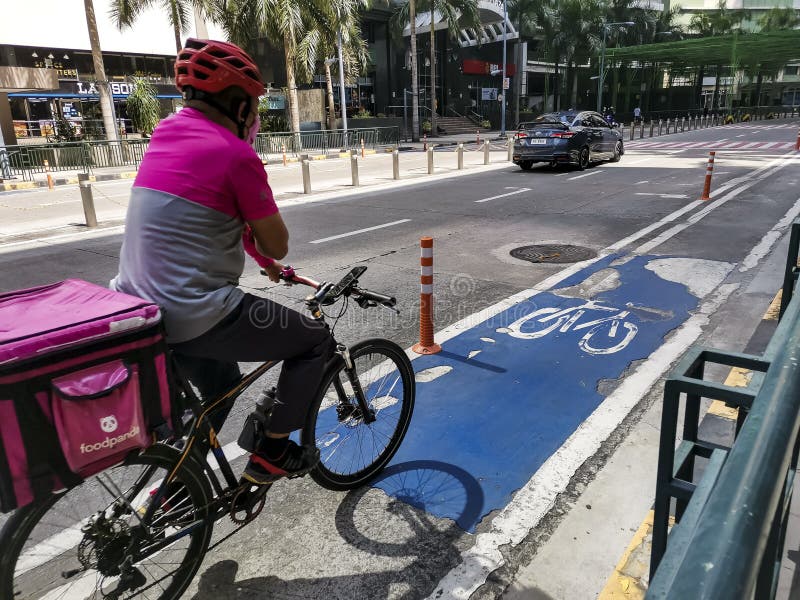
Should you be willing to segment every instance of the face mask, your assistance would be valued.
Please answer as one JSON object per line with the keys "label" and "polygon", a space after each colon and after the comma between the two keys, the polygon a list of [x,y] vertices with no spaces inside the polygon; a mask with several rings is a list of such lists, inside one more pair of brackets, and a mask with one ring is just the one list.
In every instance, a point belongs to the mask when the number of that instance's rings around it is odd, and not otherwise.
{"label": "face mask", "polygon": [[255,147],[256,139],[260,129],[260,118],[257,114],[249,130],[245,141],[252,146]]}

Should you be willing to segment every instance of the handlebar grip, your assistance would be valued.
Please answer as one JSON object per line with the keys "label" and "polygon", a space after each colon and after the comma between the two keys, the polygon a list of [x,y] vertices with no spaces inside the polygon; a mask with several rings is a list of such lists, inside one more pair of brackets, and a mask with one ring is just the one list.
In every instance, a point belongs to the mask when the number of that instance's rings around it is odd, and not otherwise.
{"label": "handlebar grip", "polygon": [[374,301],[385,306],[392,307],[396,306],[396,298],[392,296],[389,296],[367,290],[359,290],[358,292],[361,297]]}

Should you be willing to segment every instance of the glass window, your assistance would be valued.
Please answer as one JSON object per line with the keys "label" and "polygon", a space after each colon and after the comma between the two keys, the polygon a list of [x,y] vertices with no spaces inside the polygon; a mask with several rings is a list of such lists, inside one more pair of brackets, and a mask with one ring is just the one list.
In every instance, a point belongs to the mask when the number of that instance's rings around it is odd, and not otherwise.
{"label": "glass window", "polygon": [[791,66],[786,66],[784,69],[784,75],[787,75],[796,76],[800,67],[799,65],[789,65]]}

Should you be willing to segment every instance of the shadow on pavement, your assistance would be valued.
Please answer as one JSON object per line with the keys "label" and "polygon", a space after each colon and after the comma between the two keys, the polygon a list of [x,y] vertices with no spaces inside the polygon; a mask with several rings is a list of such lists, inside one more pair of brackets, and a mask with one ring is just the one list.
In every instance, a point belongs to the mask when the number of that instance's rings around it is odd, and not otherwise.
{"label": "shadow on pavement", "polygon": [[[365,516],[362,509],[357,519],[356,512],[371,487],[364,487],[347,494],[337,510],[335,521],[337,530],[345,541],[362,552],[375,556],[407,559],[399,569],[358,573],[359,565],[354,563],[351,574],[283,580],[279,574],[237,581],[238,563],[232,560],[222,560],[206,569],[201,576],[195,600],[227,600],[306,599],[322,598],[347,600],[396,598],[406,600],[424,598],[434,592],[440,579],[461,561],[460,540],[465,533],[454,521],[437,521],[427,510],[443,503],[460,506],[460,516],[457,521],[473,522],[483,509],[483,494],[477,481],[465,471],[454,465],[437,461],[415,461],[391,466],[372,484],[389,492],[389,501],[384,514],[373,510]],[[402,518],[413,534],[403,542],[387,540],[386,520],[389,515]]]}

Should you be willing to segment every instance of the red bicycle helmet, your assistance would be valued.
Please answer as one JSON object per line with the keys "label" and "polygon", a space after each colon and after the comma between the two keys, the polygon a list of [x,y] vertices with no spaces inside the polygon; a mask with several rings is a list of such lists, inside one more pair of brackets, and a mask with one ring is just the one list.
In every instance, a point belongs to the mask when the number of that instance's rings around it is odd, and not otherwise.
{"label": "red bicycle helmet", "polygon": [[176,84],[179,90],[188,87],[212,94],[217,93],[231,86],[239,86],[251,97],[261,96],[264,92],[264,84],[256,64],[248,54],[236,45],[220,41],[189,38],[184,48],[179,52],[175,64],[175,72]]}

